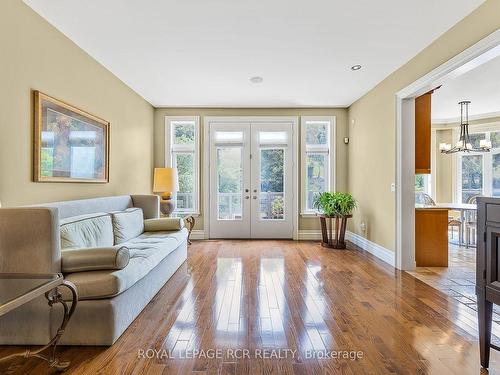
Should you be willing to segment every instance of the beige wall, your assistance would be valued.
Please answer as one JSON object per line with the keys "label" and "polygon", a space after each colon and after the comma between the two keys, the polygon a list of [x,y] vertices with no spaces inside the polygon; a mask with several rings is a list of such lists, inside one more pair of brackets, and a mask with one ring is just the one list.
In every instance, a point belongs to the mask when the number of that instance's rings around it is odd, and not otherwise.
{"label": "beige wall", "polygon": [[436,180],[436,192],[434,195],[436,202],[453,202],[453,186],[452,181],[453,177],[454,159],[453,155],[442,154],[439,149],[439,144],[441,143],[454,144],[452,137],[452,129],[436,129],[436,149],[434,150],[436,163],[435,171],[433,171],[433,175]]}
{"label": "beige wall", "polygon": [[351,141],[348,158],[348,188],[359,201],[360,207],[351,222],[350,229],[359,234],[366,235],[360,231],[359,224],[364,220],[367,224],[366,238],[390,250],[395,251],[395,194],[390,189],[390,184],[395,181],[396,148],[395,133],[396,126],[395,119],[395,93],[496,30],[500,27],[500,0],[487,0],[484,4],[453,27],[415,57],[380,83],[368,93],[351,105],[348,112],[349,120],[349,133]]}
{"label": "beige wall", "polygon": [[[337,147],[336,160],[336,183],[338,192],[347,190],[347,150],[349,146],[345,145],[343,140],[347,135],[347,109],[270,109],[265,108],[261,109],[244,109],[234,108],[221,109],[213,108],[209,109],[205,108],[161,108],[155,110],[155,117],[154,146],[155,154],[154,158],[155,166],[164,166],[164,132],[165,116],[200,116],[201,126],[203,126],[203,116],[310,116],[314,115],[323,116],[336,116],[336,143]],[[299,230],[315,229],[319,229],[318,218],[299,218]],[[196,229],[203,229],[203,217],[198,217],[197,222]],[[204,164],[203,155],[201,155],[201,180],[205,171]],[[201,196],[201,207],[203,207],[203,190]],[[203,150],[203,138],[201,141],[201,147]]]}
{"label": "beige wall", "polygon": [[[127,193],[150,193],[153,161],[153,107],[28,7],[21,0],[1,0],[0,6],[0,201],[6,206]],[[32,114],[31,92],[32,88],[41,91],[103,118],[111,123],[110,184],[31,183],[32,137]]]}

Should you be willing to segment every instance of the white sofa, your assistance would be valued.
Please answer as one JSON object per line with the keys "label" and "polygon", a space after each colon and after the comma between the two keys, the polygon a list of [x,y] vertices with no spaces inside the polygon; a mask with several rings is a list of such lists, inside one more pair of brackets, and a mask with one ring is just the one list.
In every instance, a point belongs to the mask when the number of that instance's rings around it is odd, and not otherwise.
{"label": "white sofa", "polygon": [[[164,284],[186,260],[188,230],[182,227],[166,231],[154,219],[159,218],[159,197],[152,195],[131,195],[52,203],[40,206],[0,209],[0,272],[52,273],[62,272],[65,278],[76,285],[79,295],[77,308],[60,342],[64,345],[112,345],[132,322]],[[61,321],[62,308],[59,304],[50,309],[45,298],[40,298],[0,318],[0,344],[26,344],[33,345],[46,344],[54,334]],[[95,266],[95,258],[91,268],[85,268],[85,255],[78,250],[87,248],[108,248],[106,255],[112,266]],[[120,254],[120,258],[110,258],[109,254]]]}

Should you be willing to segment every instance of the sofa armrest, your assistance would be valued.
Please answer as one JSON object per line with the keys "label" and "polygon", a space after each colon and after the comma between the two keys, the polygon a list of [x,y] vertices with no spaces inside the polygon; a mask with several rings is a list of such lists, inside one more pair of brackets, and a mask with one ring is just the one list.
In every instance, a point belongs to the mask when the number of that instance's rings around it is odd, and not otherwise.
{"label": "sofa armrest", "polygon": [[144,219],[152,219],[160,217],[160,197],[156,195],[131,195],[132,201],[134,206],[142,209],[143,211]]}
{"label": "sofa armrest", "polygon": [[0,273],[56,273],[61,271],[60,239],[58,209],[56,208],[38,207],[0,208]]}
{"label": "sofa armrest", "polygon": [[167,218],[149,219],[144,220],[144,232],[165,231],[176,231],[180,230],[184,228],[184,220],[181,218],[165,217]]}
{"label": "sofa armrest", "polygon": [[129,248],[122,246],[117,246],[113,247],[90,248],[76,249],[72,249],[62,250],[62,272],[67,273],[100,270],[117,270],[125,268],[128,265],[130,258]]}

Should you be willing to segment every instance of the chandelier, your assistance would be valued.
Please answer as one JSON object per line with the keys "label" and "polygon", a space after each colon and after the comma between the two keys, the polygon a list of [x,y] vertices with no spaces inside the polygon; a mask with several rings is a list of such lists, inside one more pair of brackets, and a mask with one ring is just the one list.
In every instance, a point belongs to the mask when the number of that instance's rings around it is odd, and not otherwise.
{"label": "chandelier", "polygon": [[460,152],[489,152],[491,149],[491,141],[485,140],[480,140],[479,148],[474,148],[470,140],[469,134],[468,111],[468,107],[471,102],[469,101],[462,101],[458,103],[461,111],[460,126],[460,136],[459,140],[453,148],[451,144],[444,143],[440,143],[439,147],[441,152],[445,154],[450,154]]}

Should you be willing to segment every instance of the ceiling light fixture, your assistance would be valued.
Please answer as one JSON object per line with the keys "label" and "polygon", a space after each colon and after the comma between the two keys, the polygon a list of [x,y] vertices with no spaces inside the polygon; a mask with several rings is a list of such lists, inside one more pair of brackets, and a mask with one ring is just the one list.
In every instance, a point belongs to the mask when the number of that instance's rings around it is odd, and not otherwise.
{"label": "ceiling light fixture", "polygon": [[445,154],[450,154],[460,152],[490,152],[492,145],[490,140],[480,140],[479,148],[475,148],[472,143],[470,139],[469,133],[468,112],[468,107],[471,102],[469,101],[462,101],[458,103],[461,109],[460,130],[460,136],[459,140],[453,148],[451,144],[444,143],[440,143],[439,147],[441,152]]}
{"label": "ceiling light fixture", "polygon": [[250,82],[255,83],[259,83],[263,82],[263,77],[259,76],[255,76],[250,78]]}
{"label": "ceiling light fixture", "polygon": [[361,65],[357,64],[358,65],[353,65],[351,68],[351,70],[356,71],[361,69],[362,67]]}

